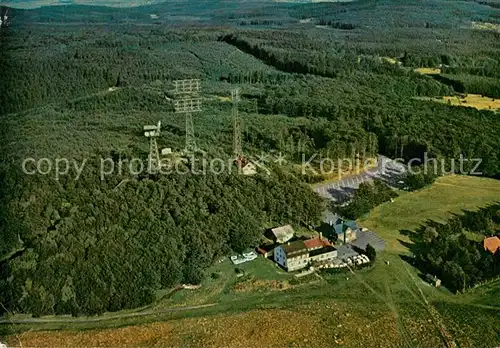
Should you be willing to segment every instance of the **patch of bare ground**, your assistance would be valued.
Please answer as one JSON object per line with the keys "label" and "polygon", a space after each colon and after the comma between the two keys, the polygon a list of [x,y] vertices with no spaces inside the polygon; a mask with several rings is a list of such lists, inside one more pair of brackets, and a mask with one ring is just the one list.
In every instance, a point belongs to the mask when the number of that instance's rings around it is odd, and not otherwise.
{"label": "patch of bare ground", "polygon": [[268,291],[276,291],[289,289],[291,286],[288,281],[268,280],[262,280],[252,278],[238,283],[233,286],[233,291],[237,293],[238,292],[246,292],[263,290]]}
{"label": "patch of bare ground", "polygon": [[[393,347],[402,343],[394,317],[389,311],[368,313],[356,310],[344,302],[328,301],[299,306],[289,310],[280,309],[262,310],[254,310],[244,313],[223,314],[199,318],[191,318],[115,329],[80,331],[38,332],[27,332],[20,335],[23,346],[36,347],[74,347],[78,346],[107,347],[131,347],[146,346],[150,347],[171,346],[175,347],[187,345],[209,347],[269,347],[273,346],[312,347],[338,346],[347,347]],[[9,346],[15,346],[18,342],[12,337]]]}

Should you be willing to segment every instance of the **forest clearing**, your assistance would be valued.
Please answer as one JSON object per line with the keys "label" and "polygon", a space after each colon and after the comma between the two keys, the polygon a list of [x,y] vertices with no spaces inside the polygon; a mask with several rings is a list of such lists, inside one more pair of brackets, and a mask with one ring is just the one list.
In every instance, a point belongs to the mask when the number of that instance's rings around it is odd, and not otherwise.
{"label": "forest clearing", "polygon": [[377,207],[367,216],[360,219],[360,223],[377,232],[386,242],[386,249],[405,253],[408,249],[400,241],[409,242],[407,236],[401,234],[399,231],[413,229],[429,219],[444,222],[451,214],[458,214],[464,210],[473,210],[479,207],[500,201],[500,183],[495,180],[481,178],[452,175],[438,178],[431,187],[414,193],[401,195],[393,203],[386,203]]}
{"label": "forest clearing", "polygon": [[492,111],[500,109],[500,99],[487,97],[482,95],[476,94],[469,94],[465,95],[445,96],[439,98],[427,98],[423,97],[417,99],[423,100],[427,100],[446,104],[448,105],[465,107],[474,108],[478,110],[492,110]]}
{"label": "forest clearing", "polygon": [[498,32],[500,32],[500,24],[496,23],[482,22],[472,22],[472,27],[473,29],[486,30],[490,30]]}
{"label": "forest clearing", "polygon": [[435,68],[421,67],[423,68],[419,68],[415,69],[415,72],[425,75],[436,75],[441,73],[441,69],[439,68]]}

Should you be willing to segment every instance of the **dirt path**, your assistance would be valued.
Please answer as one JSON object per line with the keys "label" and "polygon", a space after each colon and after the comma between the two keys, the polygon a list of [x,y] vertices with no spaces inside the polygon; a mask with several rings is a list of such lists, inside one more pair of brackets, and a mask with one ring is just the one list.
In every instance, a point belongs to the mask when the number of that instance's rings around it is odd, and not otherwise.
{"label": "dirt path", "polygon": [[[455,187],[464,188],[470,188],[476,190],[490,191],[493,189],[490,187],[486,187],[484,188],[475,186],[463,185],[454,184],[448,183],[439,182],[435,182],[434,185],[445,186]],[[500,190],[494,190],[496,191],[500,191]]]}
{"label": "dirt path", "polygon": [[427,309],[430,314],[432,319],[439,330],[443,338],[444,342],[448,348],[454,348],[458,347],[458,346],[453,337],[449,332],[445,326],[444,321],[440,314],[436,309],[427,299],[425,295],[422,290],[418,284],[418,282],[404,263],[403,262],[403,266],[410,277],[413,283],[418,290],[425,304]]}
{"label": "dirt path", "polygon": [[393,298],[391,289],[386,279],[385,286],[387,301],[386,302],[394,317],[398,331],[403,341],[404,346],[409,348],[413,348],[412,340],[411,336],[400,316]]}
{"label": "dirt path", "polygon": [[392,313],[394,317],[398,331],[402,340],[404,347],[411,348],[413,347],[411,336],[405,326],[397,310],[395,303],[393,299],[391,290],[389,284],[385,281],[385,289],[386,295],[385,297],[380,294],[372,287],[366,282],[355,272],[354,272],[350,266],[347,266],[349,270],[359,282],[360,282],[369,290],[386,304]]}
{"label": "dirt path", "polygon": [[174,312],[185,311],[217,306],[217,303],[210,303],[212,304],[207,304],[192,306],[178,307],[166,308],[158,310],[152,309],[140,312],[118,314],[107,316],[103,316],[88,318],[38,318],[16,319],[12,319],[4,318],[0,319],[0,324],[14,324],[37,323],[83,323],[98,322],[117,319],[130,318]]}

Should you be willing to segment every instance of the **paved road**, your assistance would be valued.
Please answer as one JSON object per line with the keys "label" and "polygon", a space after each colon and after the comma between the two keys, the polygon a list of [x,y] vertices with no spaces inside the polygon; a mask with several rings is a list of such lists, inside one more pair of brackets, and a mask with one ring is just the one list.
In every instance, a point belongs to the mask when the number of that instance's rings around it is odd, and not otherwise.
{"label": "paved road", "polygon": [[379,179],[385,182],[391,186],[395,186],[400,177],[406,170],[405,166],[384,156],[378,156],[378,167],[346,178],[339,181],[318,186],[313,190],[320,195],[335,202],[340,203],[347,201],[353,193],[355,189],[359,188],[359,185],[364,182],[370,182],[375,179]]}
{"label": "paved road", "polygon": [[152,309],[139,312],[118,314],[107,316],[102,316],[87,318],[64,317],[48,318],[38,318],[16,319],[12,319],[0,318],[0,324],[13,324],[36,323],[80,323],[97,322],[109,320],[145,316],[166,313],[184,311],[216,306],[218,303],[212,303],[208,304],[194,306],[174,307],[156,310]]}

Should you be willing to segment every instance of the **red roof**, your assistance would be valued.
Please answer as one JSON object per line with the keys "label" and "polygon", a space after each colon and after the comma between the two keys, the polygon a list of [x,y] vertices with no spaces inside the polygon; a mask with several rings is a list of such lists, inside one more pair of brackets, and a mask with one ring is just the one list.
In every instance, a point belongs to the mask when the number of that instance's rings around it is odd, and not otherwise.
{"label": "red roof", "polygon": [[312,249],[321,248],[325,246],[330,246],[331,244],[326,240],[325,240],[318,238],[315,238],[311,239],[304,241],[305,246],[306,244],[307,249]]}
{"label": "red roof", "polygon": [[499,248],[500,250],[500,238],[494,236],[494,237],[485,238],[483,242],[484,247],[486,251],[490,251],[491,253],[495,253]]}
{"label": "red roof", "polygon": [[256,248],[259,253],[263,255],[267,253],[267,251],[259,247]]}

